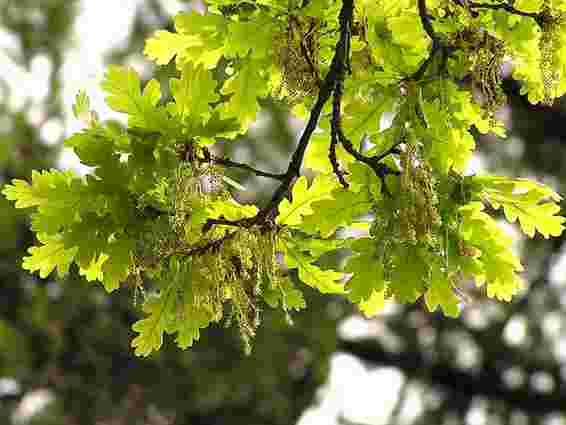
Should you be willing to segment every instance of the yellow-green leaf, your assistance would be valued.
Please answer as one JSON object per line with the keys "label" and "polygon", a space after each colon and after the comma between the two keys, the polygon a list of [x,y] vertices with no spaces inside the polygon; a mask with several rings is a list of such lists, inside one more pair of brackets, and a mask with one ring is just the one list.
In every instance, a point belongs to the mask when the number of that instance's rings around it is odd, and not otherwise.
{"label": "yellow-green leaf", "polygon": [[301,176],[295,183],[292,190],[292,202],[285,199],[279,204],[279,215],[277,219],[277,224],[294,225],[299,225],[302,221],[302,216],[313,214],[314,212],[312,205],[314,202],[332,198],[331,192],[338,186],[335,176],[325,175],[318,175],[313,181],[309,188],[305,177]]}

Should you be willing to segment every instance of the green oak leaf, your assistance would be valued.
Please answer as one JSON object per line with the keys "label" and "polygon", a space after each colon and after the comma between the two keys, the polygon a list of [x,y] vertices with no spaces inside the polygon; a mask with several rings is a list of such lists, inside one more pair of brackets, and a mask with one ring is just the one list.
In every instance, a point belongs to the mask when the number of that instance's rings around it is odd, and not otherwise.
{"label": "green oak leaf", "polygon": [[430,264],[431,258],[426,249],[420,246],[406,245],[397,245],[392,257],[392,269],[389,278],[389,288],[397,301],[404,303],[413,303],[425,292],[428,281],[429,272],[431,268]]}
{"label": "green oak leaf", "polygon": [[[329,174],[333,172],[332,166],[328,156],[331,139],[329,132],[325,131],[326,132],[317,132],[312,135],[305,154],[304,166],[320,173]],[[337,157],[342,166],[352,161],[351,155],[347,153],[343,146],[339,144],[336,150]]]}
{"label": "green oak leaf", "polygon": [[190,115],[192,121],[199,122],[205,121],[210,116],[211,110],[210,104],[219,101],[219,95],[215,92],[216,82],[209,71],[202,66],[195,67],[191,63],[187,63],[183,69],[181,75],[181,79],[171,79],[170,86],[175,102],[168,103],[168,109],[173,115],[183,119]]}
{"label": "green oak leaf", "polygon": [[29,256],[23,258],[22,268],[31,272],[39,271],[40,278],[46,278],[56,268],[59,276],[65,275],[68,271],[70,266],[74,259],[78,249],[76,248],[66,248],[61,235],[56,235],[38,234],[38,240],[43,245],[31,247],[28,250]]}
{"label": "green oak leaf", "polygon": [[344,286],[341,281],[344,274],[331,270],[324,270],[315,264],[316,259],[307,253],[300,250],[300,245],[296,246],[286,243],[284,255],[286,265],[292,269],[297,269],[299,279],[306,284],[318,290],[322,293],[344,293]]}
{"label": "green oak leaf", "polygon": [[164,65],[168,63],[175,57],[178,69],[183,69],[188,62],[192,62],[195,66],[202,65],[208,69],[213,68],[225,52],[224,46],[227,41],[227,20],[220,14],[209,13],[202,15],[195,11],[180,13],[175,18],[175,26],[177,33],[160,30],[147,40],[144,51],[145,55],[159,64]]}
{"label": "green oak leaf", "polygon": [[200,36],[192,35],[187,35],[174,33],[168,32],[170,31],[159,30],[150,38],[146,42],[144,52],[147,57],[155,62],[159,65],[167,65],[175,56],[180,55],[189,47],[202,46],[203,42]]}
{"label": "green oak leaf", "polygon": [[432,275],[430,283],[424,297],[425,302],[428,309],[431,312],[435,311],[437,307],[441,308],[446,316],[451,317],[458,317],[460,312],[460,301],[455,293],[449,278],[443,270],[438,266],[432,268]]}
{"label": "green oak leaf", "polygon": [[373,290],[368,299],[361,301],[358,305],[361,312],[368,318],[372,317],[382,311],[385,306],[386,296],[386,287],[381,290]]}
{"label": "green oak leaf", "polygon": [[132,260],[135,248],[135,240],[124,237],[120,237],[110,241],[104,249],[104,253],[108,258],[102,265],[102,279],[100,279],[108,293],[119,288],[120,284],[125,281],[131,272]]}
{"label": "green oak leaf", "polygon": [[552,236],[558,236],[563,232],[566,219],[558,215],[561,209],[558,203],[562,198],[555,192],[549,188],[537,182],[525,179],[514,179],[496,176],[473,176],[472,183],[481,187],[479,194],[481,200],[496,209],[503,208],[506,219],[512,223],[518,220],[522,230],[525,234],[532,238],[537,230],[545,238]]}
{"label": "green oak leaf", "polygon": [[11,184],[5,186],[2,191],[8,200],[15,201],[16,208],[27,208],[36,207],[37,211],[32,214],[32,229],[37,232],[42,233],[56,234],[62,228],[80,219],[81,213],[96,206],[84,201],[88,200],[88,194],[82,181],[71,171],[46,170],[39,172],[33,170],[31,184],[23,180],[14,179]]}
{"label": "green oak leaf", "polygon": [[478,273],[474,276],[477,285],[487,284],[487,296],[509,302],[522,286],[522,282],[517,273],[523,270],[522,265],[511,249],[512,240],[497,224],[494,219],[483,211],[484,206],[481,202],[473,201],[457,209],[461,217],[459,232],[462,239],[470,246],[479,250],[478,264],[479,268]]}
{"label": "green oak leaf", "polygon": [[131,344],[134,349],[137,356],[147,357],[154,351],[159,350],[163,343],[163,334],[167,331],[170,326],[171,322],[175,320],[176,312],[176,300],[174,292],[171,288],[174,285],[170,283],[169,288],[159,294],[148,297],[144,303],[143,310],[147,315],[144,319],[139,320],[133,324],[132,329],[139,334],[133,339]]}
{"label": "green oak leaf", "polygon": [[301,225],[301,229],[313,234],[319,232],[322,237],[329,237],[340,227],[350,225],[370,210],[373,204],[373,200],[364,192],[357,193],[343,188],[338,188],[331,192],[332,198],[320,201],[313,202],[311,206],[313,214],[304,216]]}
{"label": "green oak leaf", "polygon": [[261,14],[246,21],[231,21],[228,26],[230,42],[226,47],[226,52],[227,56],[233,56],[246,57],[249,53],[252,58],[260,59],[271,56],[273,51],[273,41],[278,32],[282,29],[275,25],[276,21],[263,14]]}
{"label": "green oak leaf", "polygon": [[282,278],[279,278],[265,283],[262,295],[263,300],[271,307],[275,308],[279,306],[285,311],[294,310],[300,310],[305,308],[306,304],[302,292],[296,288],[289,277]]}
{"label": "green oak leaf", "polygon": [[254,205],[249,205],[241,204],[232,198],[224,200],[216,200],[211,202],[206,205],[206,212],[207,218],[224,218],[228,220],[237,220],[252,217],[256,215],[258,211],[257,207]]}
{"label": "green oak leaf", "polygon": [[276,221],[278,224],[293,225],[299,225],[302,221],[303,216],[313,214],[314,212],[312,205],[314,202],[332,198],[331,192],[338,186],[335,176],[325,175],[318,175],[313,181],[309,188],[307,185],[307,179],[303,176],[299,177],[295,183],[292,190],[292,201],[285,199],[279,204],[279,214]]}
{"label": "green oak leaf", "polygon": [[383,292],[387,285],[384,273],[383,256],[379,254],[378,245],[376,240],[369,238],[362,238],[351,242],[351,248],[355,253],[348,261],[345,271],[349,273],[353,273],[346,286],[349,291],[348,297],[353,302],[358,304],[370,300],[375,293]]}
{"label": "green oak leaf", "polygon": [[220,106],[222,116],[227,118],[234,117],[238,119],[243,129],[247,129],[250,123],[255,120],[259,109],[258,98],[263,97],[267,94],[267,80],[261,75],[262,63],[249,59],[242,62],[241,66],[225,83],[222,89],[222,94],[231,96],[227,101]]}
{"label": "green oak leaf", "polygon": [[141,82],[138,75],[134,69],[130,67],[111,65],[106,72],[105,77],[101,84],[102,89],[106,92],[106,103],[115,111],[128,114],[128,122],[130,126],[143,128],[152,131],[164,133],[173,131],[177,126],[168,116],[166,110],[162,107],[156,106],[161,97],[161,91],[159,87],[159,83],[155,80],[151,80],[146,86],[145,90],[142,93],[141,86]]}

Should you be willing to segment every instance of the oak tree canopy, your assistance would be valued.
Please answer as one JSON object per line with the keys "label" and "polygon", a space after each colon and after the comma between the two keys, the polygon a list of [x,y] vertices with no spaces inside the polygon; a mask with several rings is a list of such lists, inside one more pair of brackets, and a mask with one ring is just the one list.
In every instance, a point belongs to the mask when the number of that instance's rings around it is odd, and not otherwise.
{"label": "oak tree canopy", "polygon": [[[175,19],[175,32],[157,31],[146,43],[145,56],[162,66],[174,60],[179,74],[165,88],[155,78],[144,84],[134,69],[110,65],[101,86],[110,108],[127,115],[127,125],[99,120],[85,92],[78,93],[73,113],[86,127],[65,142],[93,172],[83,178],[70,171],[46,170],[34,172],[31,181],[14,180],[1,191],[18,208],[31,208],[31,225],[39,243],[30,249],[21,266],[46,278],[53,270],[65,275],[73,263],[88,281],[100,281],[109,292],[128,284],[142,294],[144,317],[133,325],[135,353],[145,357],[162,346],[164,333],[174,334],[177,345],[185,349],[198,340],[200,330],[222,320],[238,325],[245,348],[249,350],[264,308],[280,308],[290,320],[293,311],[306,308],[300,285],[309,285],[323,293],[343,295],[370,317],[390,301],[412,304],[422,298],[430,312],[439,309],[449,316],[459,315],[463,283],[472,280],[490,297],[508,302],[521,288],[521,262],[511,250],[512,240],[496,222],[497,209],[528,236],[560,236],[565,219],[558,215],[560,196],[550,188],[533,180],[466,173],[475,148],[473,132],[505,137],[505,131],[495,112],[506,101],[501,85],[501,66],[508,63],[531,103],[549,103],[566,92],[566,0],[519,0],[514,2],[447,0],[249,0],[209,0],[207,14],[181,13]],[[216,154],[216,144],[236,139],[248,130],[266,97],[288,107],[289,113],[306,121],[294,152],[283,171],[268,171]],[[246,189],[223,173],[233,167],[279,183],[267,203],[258,206],[238,202],[233,194]],[[342,270],[325,269],[319,259],[337,251],[350,253]],[[316,176],[308,180],[303,172],[308,167]]]}

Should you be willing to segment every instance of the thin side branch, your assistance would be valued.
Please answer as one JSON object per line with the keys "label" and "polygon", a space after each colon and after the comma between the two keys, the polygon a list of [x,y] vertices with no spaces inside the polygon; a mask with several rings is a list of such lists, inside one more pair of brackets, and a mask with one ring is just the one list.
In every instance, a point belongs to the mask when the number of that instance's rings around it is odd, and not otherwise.
{"label": "thin side branch", "polygon": [[385,194],[390,197],[392,196],[387,187],[385,180],[386,175],[397,175],[401,174],[380,161],[390,154],[396,152],[399,143],[378,156],[368,157],[356,150],[352,143],[345,135],[341,126],[341,120],[340,109],[343,90],[343,77],[336,82],[336,87],[333,102],[333,115],[331,124],[332,130],[337,136],[340,142],[349,154],[353,156],[357,160],[369,166],[379,178],[382,184],[382,189]]}
{"label": "thin side branch", "polygon": [[434,30],[431,19],[427,12],[426,0],[418,0],[417,5],[421,24],[424,30],[431,40],[432,44],[431,50],[427,58],[420,66],[417,70],[409,79],[414,81],[418,81],[422,79],[426,71],[438,53],[442,54],[445,59],[450,49],[445,45]]}
{"label": "thin side branch", "polygon": [[344,188],[348,188],[349,186],[339,165],[336,154],[337,143],[341,142],[339,135],[341,128],[341,100],[343,83],[345,76],[345,72],[348,67],[349,70],[349,64],[350,30],[353,16],[349,17],[341,15],[341,34],[340,41],[337,46],[336,57],[336,65],[337,75],[335,83],[331,121],[331,140],[329,152],[329,159],[332,165],[334,173]]}
{"label": "thin side branch", "polygon": [[340,15],[341,30],[340,39],[337,48],[335,58],[336,74],[331,121],[331,140],[329,152],[329,159],[332,165],[334,173],[344,188],[348,188],[349,186],[339,165],[336,154],[337,144],[342,141],[339,134],[341,131],[341,102],[345,73],[349,66],[349,55],[350,39],[351,35],[350,30],[353,18],[353,16]]}
{"label": "thin side branch", "polygon": [[236,235],[236,231],[226,234],[222,237],[217,239],[212,240],[202,245],[190,248],[190,249],[178,252],[177,253],[182,255],[191,256],[204,254],[204,253],[217,251],[224,243],[231,239]]}
{"label": "thin side branch", "polygon": [[417,4],[418,8],[419,15],[422,27],[432,41],[433,45],[433,49],[438,48],[441,42],[434,30],[432,24],[430,17],[427,12],[426,0],[418,0]]}
{"label": "thin side branch", "polygon": [[236,162],[226,158],[220,158],[210,154],[210,162],[226,167],[231,168],[235,168],[240,169],[251,172],[257,176],[269,178],[281,181],[285,179],[286,173],[271,173],[256,169],[246,164]]}
{"label": "thin side branch", "polygon": [[[339,141],[344,147],[349,154],[359,161],[368,165],[381,180],[383,190],[386,195],[391,196],[385,183],[385,177],[390,174],[395,174],[399,173],[379,161],[391,153],[397,146],[392,148],[384,156],[368,157],[356,150],[351,142],[345,135],[342,128],[341,115],[341,108],[345,75],[348,68],[349,45],[350,35],[349,29],[351,28],[353,17],[352,15],[346,16],[341,14],[341,26],[342,30],[335,57],[336,61],[336,74],[331,122],[331,149],[330,153],[332,162],[333,150],[335,156],[335,144]],[[333,163],[334,171],[343,186],[345,181],[343,174],[337,167],[337,162]]]}
{"label": "thin side branch", "polygon": [[541,14],[532,12],[525,12],[514,8],[511,4],[507,3],[503,3],[491,4],[472,2],[468,2],[469,9],[483,9],[500,10],[504,10],[509,13],[516,15],[533,18],[538,22],[541,18]]}
{"label": "thin side branch", "polygon": [[371,159],[377,162],[381,161],[382,160],[388,156],[392,154],[400,154],[401,150],[400,152],[399,146],[404,142],[404,138],[402,136],[399,141],[398,141],[390,148],[386,150],[382,153],[373,157],[371,157]]}
{"label": "thin side branch", "polygon": [[346,180],[345,173],[341,168],[338,161],[336,152],[337,146],[339,142],[337,134],[333,128],[331,135],[331,142],[329,150],[329,160],[332,166],[333,171],[340,183],[345,189],[349,188],[349,184]]}
{"label": "thin side branch", "polygon": [[400,175],[400,172],[391,168],[380,161],[386,156],[394,152],[396,147],[389,150],[388,154],[380,158],[381,155],[372,157],[367,157],[356,150],[350,140],[346,138],[341,128],[338,128],[338,135],[342,144],[346,150],[350,154],[359,161],[369,166],[380,180],[382,185],[382,190],[388,197],[392,197],[392,195],[388,189],[385,179],[386,175]]}

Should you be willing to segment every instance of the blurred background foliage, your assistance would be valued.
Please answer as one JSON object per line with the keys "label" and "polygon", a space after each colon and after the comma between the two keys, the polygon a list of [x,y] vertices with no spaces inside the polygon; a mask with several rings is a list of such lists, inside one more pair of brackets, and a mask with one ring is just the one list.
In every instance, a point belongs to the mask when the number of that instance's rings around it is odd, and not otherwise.
{"label": "blurred background foliage", "polygon": [[[87,284],[73,272],[65,281],[44,280],[21,271],[19,265],[27,247],[34,243],[27,220],[0,198],[0,423],[11,424],[183,425],[246,424],[381,424],[566,425],[566,270],[564,238],[516,242],[527,268],[528,291],[508,305],[492,303],[470,288],[462,317],[456,321],[425,312],[421,305],[409,307],[391,306],[373,320],[364,320],[343,300],[308,292],[308,310],[294,316],[294,326],[289,327],[281,314],[267,312],[251,357],[244,356],[234,331],[218,327],[205,332],[198,345],[186,352],[169,345],[149,359],[135,359],[129,346],[132,336],[130,327],[136,316],[132,292],[127,287],[108,297],[101,287]],[[0,184],[15,178],[28,178],[33,170],[57,166],[65,131],[46,131],[66,123],[62,69],[73,38],[75,20],[83,5],[98,0],[0,0],[0,60],[0,114]],[[488,137],[478,138],[480,149],[477,162],[485,170],[540,179],[566,194],[566,104],[558,101],[553,107],[531,106],[520,96],[517,84],[506,81],[509,104],[500,111],[509,128],[510,142],[496,142]],[[243,139],[221,148],[237,160],[254,163],[261,169],[281,170],[291,153],[301,124],[289,120],[281,106],[267,102],[259,121]],[[136,8],[126,41],[107,54],[105,61],[115,63],[132,62],[143,49],[143,41],[154,29],[172,26],[165,0],[130,2]],[[272,190],[269,182],[244,174],[234,174],[258,201]],[[8,66],[42,74],[42,87],[16,80]],[[155,71],[164,82],[175,70],[167,67]],[[345,369],[344,354],[355,369]]]}

